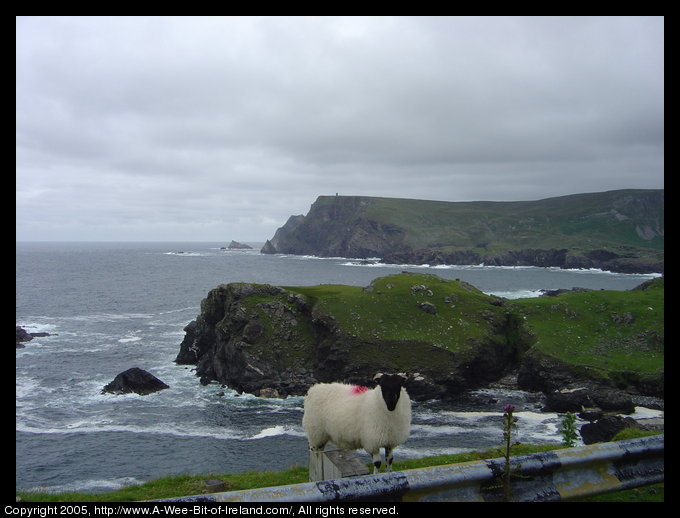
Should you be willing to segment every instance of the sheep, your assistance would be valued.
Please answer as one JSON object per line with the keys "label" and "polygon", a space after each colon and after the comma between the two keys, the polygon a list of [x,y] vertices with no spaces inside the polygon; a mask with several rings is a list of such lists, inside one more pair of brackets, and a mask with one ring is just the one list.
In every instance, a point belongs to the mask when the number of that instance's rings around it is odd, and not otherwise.
{"label": "sheep", "polygon": [[311,386],[305,398],[302,424],[308,439],[310,451],[322,451],[329,441],[340,448],[355,450],[363,447],[372,457],[374,475],[379,472],[381,465],[380,447],[384,448],[386,471],[391,472],[394,448],[406,441],[410,433],[411,417],[411,401],[403,385],[405,378],[398,374],[379,374],[373,379],[379,384],[374,388],[338,383],[322,383]]}

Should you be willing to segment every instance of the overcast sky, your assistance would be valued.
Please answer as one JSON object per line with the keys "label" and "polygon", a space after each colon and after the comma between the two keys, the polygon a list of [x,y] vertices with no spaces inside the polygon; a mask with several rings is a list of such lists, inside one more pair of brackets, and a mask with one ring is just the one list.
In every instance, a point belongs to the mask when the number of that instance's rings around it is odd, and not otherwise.
{"label": "overcast sky", "polygon": [[16,240],[207,241],[265,241],[293,214],[306,213],[318,195],[333,194],[415,198],[454,201],[487,200],[530,200],[576,193],[628,188],[664,188],[664,19],[659,17],[549,18],[499,17],[296,18],[17,17],[16,25]]}

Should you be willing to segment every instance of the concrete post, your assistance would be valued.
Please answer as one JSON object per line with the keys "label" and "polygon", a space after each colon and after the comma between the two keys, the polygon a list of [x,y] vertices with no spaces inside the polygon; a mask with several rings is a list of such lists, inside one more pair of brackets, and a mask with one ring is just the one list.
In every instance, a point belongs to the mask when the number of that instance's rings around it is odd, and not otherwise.
{"label": "concrete post", "polygon": [[326,451],[310,451],[309,466],[309,473],[310,481],[314,482],[326,480],[331,480],[354,476],[367,475],[369,471],[368,467],[362,462],[354,451],[339,449]]}

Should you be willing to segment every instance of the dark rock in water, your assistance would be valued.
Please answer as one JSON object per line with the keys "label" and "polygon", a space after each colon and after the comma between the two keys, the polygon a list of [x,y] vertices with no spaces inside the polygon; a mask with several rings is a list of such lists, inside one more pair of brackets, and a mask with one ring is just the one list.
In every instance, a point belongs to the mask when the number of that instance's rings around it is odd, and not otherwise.
{"label": "dark rock in water", "polygon": [[610,441],[617,433],[625,428],[640,428],[636,420],[630,417],[623,417],[615,415],[610,415],[598,420],[597,422],[583,425],[580,430],[580,434],[583,440],[586,445],[598,442],[603,442]]}
{"label": "dark rock in water", "polygon": [[592,408],[585,408],[577,414],[579,418],[590,422],[594,422],[602,418],[604,414],[602,410],[593,406]]}
{"label": "dark rock in water", "polygon": [[102,393],[123,394],[133,392],[141,395],[145,395],[169,388],[169,386],[145,370],[136,367],[127,370],[117,375],[112,382],[108,384],[103,388]]}
{"label": "dark rock in water", "polygon": [[258,397],[265,398],[280,398],[281,396],[277,389],[269,388],[262,388],[257,395]]}
{"label": "dark rock in water", "polygon": [[18,342],[29,341],[33,339],[33,336],[21,327],[20,326],[16,326],[16,341]]}
{"label": "dark rock in water", "polygon": [[22,328],[16,325],[16,348],[24,348],[23,342],[29,341],[33,339],[33,336]]}
{"label": "dark rock in water", "polygon": [[446,388],[435,382],[429,377],[417,372],[415,373],[409,374],[404,384],[404,386],[413,400],[418,401],[422,401],[435,399],[443,397],[446,393]]}
{"label": "dark rock in water", "polygon": [[586,408],[597,408],[603,411],[614,411],[622,413],[631,413],[635,411],[635,406],[630,395],[622,391],[608,387],[590,386],[585,386],[576,388],[546,393],[546,411],[559,412],[579,412]]}
{"label": "dark rock in water", "polygon": [[28,332],[20,326],[16,326],[16,348],[24,348],[23,342],[31,341],[34,337],[42,337],[51,336],[50,333],[43,332],[31,333]]}
{"label": "dark rock in water", "polygon": [[231,250],[232,249],[243,249],[248,250],[246,249],[251,249],[253,248],[249,245],[232,240],[230,244],[229,244],[227,248]]}
{"label": "dark rock in water", "polygon": [[575,389],[560,391],[546,393],[546,406],[544,410],[556,412],[573,412],[582,410],[584,408],[594,406],[586,387],[580,387]]}

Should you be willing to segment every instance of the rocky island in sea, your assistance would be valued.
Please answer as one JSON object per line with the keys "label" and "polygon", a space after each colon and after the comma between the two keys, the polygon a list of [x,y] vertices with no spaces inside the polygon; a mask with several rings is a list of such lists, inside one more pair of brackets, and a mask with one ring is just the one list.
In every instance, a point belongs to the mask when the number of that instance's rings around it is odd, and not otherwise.
{"label": "rocky island in sea", "polygon": [[232,240],[228,246],[226,247],[222,247],[223,249],[236,250],[250,250],[253,248],[250,245]]}
{"label": "rocky island in sea", "polygon": [[499,202],[488,201],[468,202],[451,202],[357,196],[319,196],[306,215],[293,215],[262,248],[262,252],[356,258],[380,258],[382,262],[393,264],[481,264],[503,266],[530,266],[572,268],[594,268],[623,273],[662,273],[664,269],[664,190],[627,189],[597,193],[578,194],[533,201]]}
{"label": "rocky island in sea", "polygon": [[[378,371],[407,373],[407,389],[415,400],[452,398],[466,390],[483,387],[513,373],[519,389],[548,392],[586,388],[578,394],[577,410],[584,402],[614,410],[631,408],[630,394],[664,397],[664,279],[657,278],[629,291],[569,291],[536,298],[510,300],[487,295],[468,283],[428,275],[405,273],[378,278],[366,287],[331,285],[287,287],[246,283],[231,283],[214,288],[201,303],[200,315],[185,327],[186,333],[175,362],[194,365],[202,383],[219,382],[231,388],[265,397],[301,396],[315,382],[337,381],[365,384]],[[564,407],[566,398],[552,398]]]}

